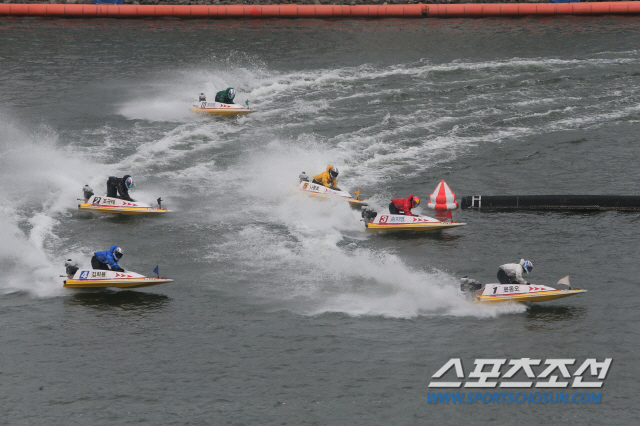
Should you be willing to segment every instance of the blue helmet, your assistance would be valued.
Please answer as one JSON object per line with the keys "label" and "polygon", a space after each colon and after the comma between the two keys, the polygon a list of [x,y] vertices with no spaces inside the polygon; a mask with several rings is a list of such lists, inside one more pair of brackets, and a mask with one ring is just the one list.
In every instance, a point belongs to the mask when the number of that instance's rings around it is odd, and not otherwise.
{"label": "blue helmet", "polygon": [[521,259],[520,264],[526,273],[529,274],[532,270],[533,267],[532,262],[531,262],[527,260]]}

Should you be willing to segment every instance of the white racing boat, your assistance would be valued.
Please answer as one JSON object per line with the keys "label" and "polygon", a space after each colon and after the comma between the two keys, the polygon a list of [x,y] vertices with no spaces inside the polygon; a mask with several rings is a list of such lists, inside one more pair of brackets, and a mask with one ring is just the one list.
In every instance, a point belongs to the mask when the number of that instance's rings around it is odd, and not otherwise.
{"label": "white racing boat", "polygon": [[154,214],[161,214],[171,212],[161,206],[162,201],[161,197],[157,199],[158,205],[152,205],[138,201],[131,202],[118,198],[94,195],[92,190],[88,186],[84,186],[84,202],[78,205],[79,210],[107,213],[115,213],[127,215]]}
{"label": "white racing boat", "polygon": [[200,102],[194,103],[190,111],[196,113],[200,114],[223,115],[240,115],[250,113],[254,111],[248,106],[248,102],[247,100],[246,107],[239,104],[227,104],[218,102],[214,102],[198,101]]}
{"label": "white racing boat", "polygon": [[148,277],[131,271],[119,272],[108,270],[78,269],[71,278],[63,275],[62,277],[67,277],[63,284],[64,287],[73,288],[105,288],[109,287],[122,288],[135,288],[153,286],[166,283],[173,282],[173,279],[162,278],[158,277]]}
{"label": "white racing boat", "polygon": [[[121,288],[135,288],[153,286],[166,283],[173,282],[173,279],[157,277],[148,277],[138,273],[130,271],[123,271],[84,269],[78,268],[73,260],[69,259],[65,262],[66,274],[60,276],[66,278],[63,283],[63,287],[72,288],[106,288],[110,287]],[[155,268],[154,273],[158,273],[158,267]]]}
{"label": "white racing boat", "polygon": [[489,303],[512,302],[526,303],[541,302],[567,297],[586,292],[587,290],[571,288],[569,281],[569,275],[558,281],[558,285],[566,285],[569,289],[557,289],[543,285],[531,284],[527,285],[517,284],[502,284],[496,283],[482,284],[475,280],[463,277],[461,281],[461,291],[475,303]]}
{"label": "white racing boat", "polygon": [[359,199],[360,190],[356,191],[354,196],[348,192],[340,190],[336,190],[317,184],[309,182],[308,176],[304,172],[299,176],[300,182],[297,188],[308,195],[322,199],[327,199],[331,196],[336,196],[347,200],[352,207],[359,208],[362,206],[367,206],[367,202]]}
{"label": "white racing boat", "polygon": [[362,208],[362,216],[365,226],[368,231],[405,231],[432,232],[466,225],[465,223],[453,222],[444,222],[433,217],[416,215],[412,216],[397,214],[381,214],[366,208]]}

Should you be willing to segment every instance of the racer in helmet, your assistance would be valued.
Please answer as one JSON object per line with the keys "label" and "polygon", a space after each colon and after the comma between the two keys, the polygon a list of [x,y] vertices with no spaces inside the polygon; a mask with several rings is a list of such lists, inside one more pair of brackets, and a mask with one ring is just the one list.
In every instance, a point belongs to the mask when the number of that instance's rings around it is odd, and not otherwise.
{"label": "racer in helmet", "polygon": [[123,254],[123,250],[116,245],[114,245],[108,250],[95,252],[91,260],[92,269],[101,270],[111,270],[119,272],[124,272],[125,270],[118,265],[118,262],[121,258]]}
{"label": "racer in helmet", "polygon": [[67,273],[68,278],[73,278],[73,277],[78,270],[79,268],[76,263],[72,259],[68,259],[65,263],[66,275]]}
{"label": "racer in helmet", "polygon": [[341,190],[337,186],[337,177],[339,173],[338,168],[331,165],[327,167],[326,171],[314,176],[312,183],[318,184],[339,191]]}
{"label": "racer in helmet", "polygon": [[215,102],[223,103],[228,104],[234,104],[235,92],[236,91],[232,88],[230,87],[225,90],[217,92],[217,93],[215,97]]}
{"label": "racer in helmet", "polygon": [[416,216],[410,211],[419,205],[420,201],[418,197],[413,195],[409,195],[405,200],[404,198],[392,199],[389,205],[389,210],[391,214],[400,214],[410,216]]}
{"label": "racer in helmet", "polygon": [[523,272],[527,274],[531,273],[533,267],[532,262],[527,260],[521,259],[519,263],[513,263],[501,265],[497,274],[497,278],[501,284],[519,284],[526,285],[530,284],[523,278]]}
{"label": "racer in helmet", "polygon": [[129,189],[133,188],[134,184],[133,179],[130,175],[126,175],[120,178],[113,176],[109,176],[107,183],[107,197],[120,198],[124,200],[133,202],[134,200],[129,195]]}

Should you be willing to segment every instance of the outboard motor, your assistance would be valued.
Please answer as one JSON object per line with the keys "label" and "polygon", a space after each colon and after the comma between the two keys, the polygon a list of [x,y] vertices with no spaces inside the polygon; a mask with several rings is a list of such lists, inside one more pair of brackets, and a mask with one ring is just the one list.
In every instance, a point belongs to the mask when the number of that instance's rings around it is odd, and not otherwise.
{"label": "outboard motor", "polygon": [[373,221],[377,215],[377,212],[372,209],[372,208],[367,206],[363,206],[362,208],[361,206],[361,217],[366,221],[364,222],[369,223]]}
{"label": "outboard motor", "polygon": [[160,196],[157,200],[159,208],[162,208],[162,199]]}
{"label": "outboard motor", "polygon": [[83,188],[83,191],[84,199],[87,200],[93,196],[94,194],[93,190],[91,189],[89,185],[85,185]]}
{"label": "outboard motor", "polygon": [[67,277],[72,278],[79,268],[76,264],[72,259],[68,259],[65,263]]}
{"label": "outboard motor", "polygon": [[460,290],[466,295],[471,298],[474,298],[476,291],[481,290],[483,286],[480,282],[474,279],[471,279],[466,276],[461,278]]}
{"label": "outboard motor", "polygon": [[303,172],[299,175],[300,182],[309,182],[309,177],[305,174],[307,173]]}
{"label": "outboard motor", "polygon": [[199,101],[201,102],[206,101],[206,97],[204,93],[201,93],[199,96]]}

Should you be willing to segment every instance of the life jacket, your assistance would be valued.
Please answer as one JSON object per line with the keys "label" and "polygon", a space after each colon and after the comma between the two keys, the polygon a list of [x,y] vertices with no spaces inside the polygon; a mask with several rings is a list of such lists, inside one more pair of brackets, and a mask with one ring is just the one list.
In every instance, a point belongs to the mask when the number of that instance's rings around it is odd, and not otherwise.
{"label": "life jacket", "polygon": [[325,172],[323,172],[315,176],[314,177],[313,179],[318,182],[322,185],[326,187],[330,187],[334,188],[337,187],[337,178],[332,178],[330,174],[330,170],[334,167],[332,166],[328,166]]}
{"label": "life jacket", "polygon": [[415,216],[411,213],[411,209],[413,208],[412,202],[414,197],[414,195],[409,195],[409,197],[405,199],[405,198],[392,199],[391,201],[398,210],[403,211],[405,215],[410,216]]}
{"label": "life jacket", "polygon": [[109,250],[96,252],[94,254],[97,260],[103,263],[108,265],[113,270],[119,269],[118,261],[113,254],[114,250],[119,246],[113,244]]}

